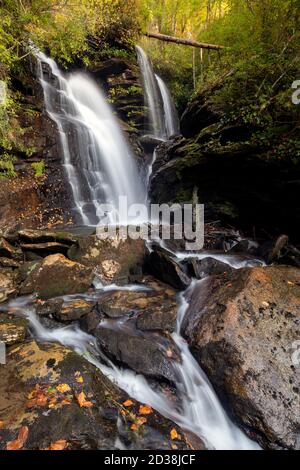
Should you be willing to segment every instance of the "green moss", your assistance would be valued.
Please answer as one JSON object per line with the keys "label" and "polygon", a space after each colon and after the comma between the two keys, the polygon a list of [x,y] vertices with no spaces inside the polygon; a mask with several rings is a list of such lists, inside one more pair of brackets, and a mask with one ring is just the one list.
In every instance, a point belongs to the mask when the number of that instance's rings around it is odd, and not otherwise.
{"label": "green moss", "polygon": [[31,166],[34,170],[35,171],[35,175],[34,176],[38,178],[41,177],[43,177],[45,172],[45,165],[44,161],[38,161],[40,162],[35,162],[31,164]]}

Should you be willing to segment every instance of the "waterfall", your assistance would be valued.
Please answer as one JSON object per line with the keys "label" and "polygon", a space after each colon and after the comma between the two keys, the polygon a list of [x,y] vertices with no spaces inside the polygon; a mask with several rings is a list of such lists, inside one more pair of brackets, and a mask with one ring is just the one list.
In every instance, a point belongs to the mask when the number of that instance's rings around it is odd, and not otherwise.
{"label": "waterfall", "polygon": [[174,104],[172,97],[168,88],[163,80],[156,74],[155,76],[159,87],[163,102],[164,113],[165,121],[166,134],[169,139],[172,136],[180,134],[180,125],[177,111]]}
{"label": "waterfall", "polygon": [[164,118],[164,113],[162,97],[160,91],[156,77],[154,73],[153,68],[151,62],[149,58],[144,51],[140,46],[136,46],[138,60],[142,75],[144,84],[144,88],[147,102],[149,109],[149,114],[152,134],[157,138],[164,140],[166,139],[166,130]]}
{"label": "waterfall", "polygon": [[128,205],[136,203],[143,203],[146,199],[146,191],[140,177],[134,158],[114,116],[99,87],[90,77],[83,73],[72,74],[64,76],[54,61],[41,52],[34,50],[38,63],[39,78],[43,89],[46,109],[50,117],[56,124],[59,131],[63,163],[72,194],[76,212],[81,223],[85,225],[97,225],[101,220],[103,204],[109,204],[113,208],[106,216],[112,224],[117,222],[117,209],[120,196],[127,196]]}
{"label": "waterfall", "polygon": [[154,72],[152,64],[149,58],[145,52],[140,46],[136,46],[138,60],[142,75],[147,103],[149,108],[149,114],[151,126],[152,127],[151,131],[154,136],[159,139],[166,140],[172,136],[180,133],[179,118],[171,95],[164,81],[156,74]]}

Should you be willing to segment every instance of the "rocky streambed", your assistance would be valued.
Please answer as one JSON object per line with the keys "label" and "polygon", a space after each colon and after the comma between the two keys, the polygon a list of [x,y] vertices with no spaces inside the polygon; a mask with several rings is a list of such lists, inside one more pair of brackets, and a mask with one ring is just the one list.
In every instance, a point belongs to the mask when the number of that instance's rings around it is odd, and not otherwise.
{"label": "rocky streambed", "polygon": [[[200,253],[182,253],[171,244],[164,248],[154,243],[150,252],[141,240],[101,240],[96,235],[54,231],[24,230],[0,238],[0,340],[6,344],[6,364],[0,365],[0,448],[19,446],[26,449],[64,448],[69,449],[168,449],[248,447],[254,440],[265,449],[299,449],[299,370],[296,347],[300,331],[300,278],[298,268],[275,264],[267,266],[261,255],[263,251],[246,240],[234,240],[237,234],[217,230],[208,237],[208,247]],[[220,422],[231,439],[217,440],[213,422],[209,428],[215,435],[203,431],[206,409],[198,423],[199,401],[204,400],[194,381],[202,380],[207,387],[205,371],[229,417]],[[222,416],[223,411],[214,393],[210,401]],[[22,444],[17,435],[25,430],[26,438]],[[186,377],[195,379],[188,387]],[[195,411],[187,424],[193,406]]]}

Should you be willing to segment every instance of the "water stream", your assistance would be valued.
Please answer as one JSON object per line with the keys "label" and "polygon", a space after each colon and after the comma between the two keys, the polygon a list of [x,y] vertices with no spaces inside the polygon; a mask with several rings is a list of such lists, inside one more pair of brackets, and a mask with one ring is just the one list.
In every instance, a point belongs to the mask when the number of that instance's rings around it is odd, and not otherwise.
{"label": "water stream", "polygon": [[[39,71],[41,83],[43,87],[46,107],[49,115],[58,126],[65,170],[72,190],[75,207],[82,223],[87,225],[99,223],[99,203],[108,202],[116,206],[119,195],[127,195],[129,204],[145,201],[145,191],[129,148],[110,109],[97,85],[89,78],[81,73],[65,77],[53,61],[38,51]],[[51,329],[42,324],[35,312],[34,298],[21,298],[9,303],[6,308],[26,316],[30,322],[30,328],[35,338],[41,341],[58,342],[73,349],[84,356],[122,389],[137,400],[150,406],[185,429],[200,437],[208,449],[259,449],[258,445],[249,439],[227,416],[207,377],[193,357],[185,340],[181,335],[181,326],[188,307],[185,291],[178,297],[178,310],[177,327],[171,338],[173,344],[179,352],[180,361],[169,358],[177,378],[176,391],[179,405],[175,406],[162,391],[155,390],[145,378],[131,370],[115,366],[99,349],[96,339],[81,330],[75,325]],[[150,111],[154,135],[163,139],[178,132],[178,123],[167,87],[159,77],[155,76],[150,60],[142,49],[137,46],[137,50]],[[104,286],[99,282],[95,282],[95,291],[91,294],[77,296],[78,298],[95,299],[105,291],[114,290],[145,290],[145,286]],[[215,259],[220,259],[235,268],[250,265],[253,260],[216,255]],[[172,252],[178,262],[190,255]],[[119,329],[126,328],[126,320],[118,324]],[[76,296],[66,296],[63,301],[68,302]],[[198,255],[199,259],[210,255],[203,253]],[[193,289],[196,283],[201,281],[193,281],[189,289]],[[111,219],[114,223],[115,214],[111,214]]]}
{"label": "water stream", "polygon": [[38,60],[38,71],[41,84],[43,88],[46,110],[51,118],[56,124],[59,131],[63,163],[71,190],[78,222],[84,225],[96,225],[101,222],[102,210],[102,204],[111,204],[112,210],[106,215],[111,223],[119,222],[124,223],[127,221],[119,221],[117,212],[119,200],[119,196],[126,196],[128,205],[136,203],[144,203],[146,199],[146,189],[142,181],[133,155],[123,135],[116,119],[99,86],[88,76],[81,72],[65,76],[59,69],[56,63],[38,50],[35,53]]}

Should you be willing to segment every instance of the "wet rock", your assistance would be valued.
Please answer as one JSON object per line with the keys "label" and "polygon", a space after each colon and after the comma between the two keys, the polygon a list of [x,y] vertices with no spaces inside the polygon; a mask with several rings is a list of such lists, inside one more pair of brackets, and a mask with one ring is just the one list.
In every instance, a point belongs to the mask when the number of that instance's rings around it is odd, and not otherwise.
{"label": "wet rock", "polygon": [[6,269],[2,268],[4,269],[0,269],[0,303],[5,301],[12,295],[16,292],[16,275],[10,269]]}
{"label": "wet rock", "polygon": [[2,237],[0,237],[0,256],[1,256],[19,261],[23,259],[23,255],[21,250],[17,247],[12,246],[11,244]]}
{"label": "wet rock", "polygon": [[52,242],[60,243],[64,245],[71,245],[77,242],[77,237],[69,232],[61,231],[37,230],[29,229],[25,229],[18,232],[18,236],[22,243],[31,243],[36,244]]}
{"label": "wet rock", "polygon": [[186,264],[188,271],[193,278],[202,279],[208,276],[213,275],[225,273],[229,273],[234,269],[227,264],[213,258],[208,257],[201,260],[194,258],[188,259],[185,264]]}
{"label": "wet rock", "polygon": [[68,252],[68,257],[71,259],[94,269],[98,276],[104,283],[121,282],[126,283],[141,276],[141,269],[145,253],[145,248],[143,240],[133,240],[129,238],[124,239],[118,234],[113,238],[104,239],[100,236],[94,235],[79,239],[78,246],[72,246]]}
{"label": "wet rock", "polygon": [[9,268],[19,268],[20,264],[19,262],[9,258],[4,257],[0,257],[0,267]]}
{"label": "wet rock", "polygon": [[283,266],[236,270],[231,273],[211,277],[201,281],[189,295],[190,306],[187,312],[183,329],[196,358],[203,367],[219,393],[227,403],[239,423],[266,448],[299,448],[300,403],[297,346],[300,333],[300,270]]}
{"label": "wet rock", "polygon": [[[28,427],[28,437],[23,447],[25,449],[40,450],[49,448],[50,444],[64,439],[66,448],[71,450],[82,449],[114,449],[120,441],[128,449],[158,448],[171,449],[171,443],[169,433],[173,425],[154,411],[147,418],[147,423],[131,429],[139,414],[139,403],[132,401],[130,408],[123,407],[123,402],[129,397],[108,380],[102,373],[80,356],[65,347],[51,343],[39,344],[31,341],[8,350],[6,367],[0,367],[0,410],[1,430],[0,449],[5,449],[8,442],[16,438],[22,425]],[[180,448],[188,448],[184,441],[179,444]]]}
{"label": "wet rock", "polygon": [[93,279],[92,269],[75,262],[71,261],[63,256],[62,254],[58,254],[48,256],[41,262],[31,266],[31,271],[30,273],[21,286],[21,294],[24,295],[36,292],[42,299],[47,299],[64,295],[86,292],[91,286]]}
{"label": "wet rock", "polygon": [[96,336],[102,348],[108,356],[139,373],[152,377],[174,380],[174,371],[169,357],[176,357],[176,352],[170,353],[173,348],[169,335],[175,330],[177,315],[177,304],[174,290],[163,284],[156,282],[156,290],[144,292],[124,291],[108,292],[99,299],[96,310],[89,314],[81,323],[82,327],[89,333]]}
{"label": "wet rock", "polygon": [[29,252],[31,255],[32,253],[37,254],[40,256],[47,256],[50,254],[57,254],[55,253],[67,254],[67,252],[70,247],[69,245],[66,245],[62,243],[56,242],[47,242],[45,243],[27,244],[21,243],[21,245],[20,246],[24,253]]}
{"label": "wet rock", "polygon": [[275,261],[278,261],[279,258],[283,249],[286,248],[289,240],[289,237],[286,235],[281,235],[281,236],[267,242],[260,246],[258,250],[258,254],[263,257],[268,264],[269,264]]}
{"label": "wet rock", "polygon": [[0,312],[0,341],[4,342],[5,344],[10,345],[21,342],[25,339],[28,323],[28,321],[22,318],[18,318],[13,315],[5,314]]}
{"label": "wet rock", "polygon": [[56,316],[57,313],[58,315],[64,303],[63,298],[53,298],[55,299],[51,299],[44,301],[39,301],[36,306],[36,311],[37,315],[42,317],[47,316]]}
{"label": "wet rock", "polygon": [[147,257],[145,264],[145,270],[150,273],[156,277],[160,280],[179,290],[183,290],[187,288],[191,281],[191,279],[187,275],[182,269],[180,265],[173,259],[171,254],[167,251],[157,246]]}
{"label": "wet rock", "polygon": [[60,308],[53,312],[53,316],[58,320],[64,322],[76,321],[90,313],[95,303],[96,302],[91,302],[81,299],[75,299],[63,303]]}

